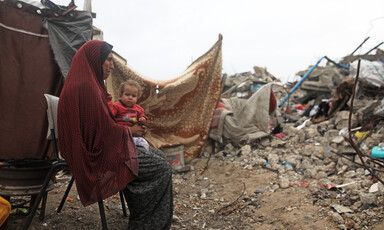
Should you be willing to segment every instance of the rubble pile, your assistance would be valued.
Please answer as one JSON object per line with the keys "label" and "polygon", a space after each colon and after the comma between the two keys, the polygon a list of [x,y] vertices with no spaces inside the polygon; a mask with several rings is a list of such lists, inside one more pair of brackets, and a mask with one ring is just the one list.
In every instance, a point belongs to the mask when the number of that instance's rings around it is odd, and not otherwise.
{"label": "rubble pile", "polygon": [[[314,203],[325,207],[324,211],[326,215],[338,224],[340,229],[351,229],[370,228],[376,224],[384,221],[384,186],[380,181],[384,176],[383,160],[371,156],[372,149],[384,141],[383,93],[373,93],[382,91],[382,84],[371,84],[368,90],[366,86],[369,78],[359,78],[359,86],[356,91],[353,106],[351,100],[355,79],[349,80],[351,86],[340,90],[339,98],[344,102],[338,105],[338,110],[334,109],[332,115],[327,114],[336,103],[335,99],[336,89],[355,73],[351,70],[342,69],[330,63],[323,67],[319,67],[312,72],[310,76],[291,97],[289,102],[283,107],[278,109],[274,115],[280,132],[272,132],[274,127],[271,128],[271,135],[256,142],[236,146],[228,141],[224,146],[217,143],[213,143],[212,153],[206,150],[205,157],[219,159],[229,164],[233,164],[245,170],[256,170],[263,169],[275,172],[278,178],[272,182],[266,191],[272,193],[277,190],[301,185],[305,183],[311,187]],[[265,84],[274,78],[265,77],[270,74],[263,70],[263,77],[254,73],[243,73],[227,78],[225,84],[224,96],[234,96],[247,98],[257,90],[257,86]],[[378,50],[378,54],[365,57],[367,62],[380,61],[383,69],[383,52]],[[350,143],[348,128],[350,123],[352,140],[364,155],[361,159]],[[323,119],[315,119],[316,113],[320,113],[321,102],[329,107],[323,111]],[[282,93],[275,91],[277,97],[281,100]],[[308,71],[300,71],[298,75],[302,76]],[[353,109],[350,119],[350,109],[352,105]],[[346,61],[352,58],[346,57]],[[377,70],[379,75],[383,73]]]}
{"label": "rubble pile", "polygon": [[[324,67],[318,67],[312,71],[307,80],[302,83],[300,89],[301,93],[300,98],[297,94],[299,102],[303,104],[307,104],[311,100],[316,99],[320,103],[322,99],[331,98],[333,93],[333,89],[337,87],[349,74],[349,71],[341,68],[337,68],[332,64],[328,64]],[[298,72],[297,75],[303,77],[308,70]]]}
{"label": "rubble pile", "polygon": [[[316,185],[313,192],[319,192],[326,193],[327,197],[320,200],[329,206],[329,215],[339,217],[335,219],[340,224],[345,224],[344,219],[349,219],[359,226],[369,226],[374,223],[372,219],[383,222],[384,216],[379,214],[383,211],[384,200],[382,195],[384,194],[384,186],[376,180],[360,165],[361,161],[342,135],[341,137],[337,128],[348,122],[348,113],[343,111],[334,118],[319,125],[309,123],[308,121],[303,129],[298,130],[294,123],[284,124],[284,133],[288,136],[281,138],[265,139],[258,147],[245,145],[240,148],[236,148],[229,144],[222,150],[211,156],[239,166],[246,170],[252,170],[260,168],[269,169],[277,173],[278,179],[268,188],[269,192],[299,185],[303,182]],[[384,133],[380,131],[365,139],[363,146],[368,152],[376,143],[380,143],[384,137]],[[349,211],[340,213],[331,207],[337,205]],[[318,131],[323,130],[324,136]],[[376,172],[382,177],[382,173]]]}
{"label": "rubble pile", "polygon": [[223,78],[224,82],[224,88],[222,92],[222,98],[238,97],[239,98],[248,98],[262,86],[266,84],[267,82],[278,81],[278,79],[264,68],[257,66],[253,66],[254,73],[250,72],[246,72],[235,74],[228,77],[225,73]]}

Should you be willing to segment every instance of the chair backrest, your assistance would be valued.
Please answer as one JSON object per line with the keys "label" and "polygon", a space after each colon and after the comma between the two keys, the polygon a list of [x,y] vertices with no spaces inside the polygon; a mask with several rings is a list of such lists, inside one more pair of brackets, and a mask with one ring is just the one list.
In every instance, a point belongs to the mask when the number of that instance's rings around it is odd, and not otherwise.
{"label": "chair backrest", "polygon": [[57,128],[57,111],[59,99],[60,98],[49,94],[44,94],[45,97],[47,102],[47,110],[48,126],[47,139],[53,140],[52,141],[55,155],[57,159],[58,160],[62,159],[60,158],[57,146],[57,142],[56,141],[58,137]]}
{"label": "chair backrest", "polygon": [[58,138],[57,129],[57,111],[59,99],[60,98],[49,94],[44,94],[45,97],[47,102],[47,111],[48,125],[47,139],[52,139],[52,130],[54,130],[54,134],[55,138]]}

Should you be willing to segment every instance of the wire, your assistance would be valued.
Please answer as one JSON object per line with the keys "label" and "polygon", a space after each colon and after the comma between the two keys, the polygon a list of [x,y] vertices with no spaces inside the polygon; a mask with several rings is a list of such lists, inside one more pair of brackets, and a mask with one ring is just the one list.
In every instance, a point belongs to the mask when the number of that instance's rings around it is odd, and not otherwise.
{"label": "wire", "polygon": [[[367,32],[364,39],[367,39],[368,37],[368,35],[370,32],[374,27],[374,21],[376,21],[384,19],[384,16],[380,16],[382,17],[378,17],[373,19],[369,22],[370,26],[370,27]],[[361,54],[362,45],[359,50],[359,54]]]}

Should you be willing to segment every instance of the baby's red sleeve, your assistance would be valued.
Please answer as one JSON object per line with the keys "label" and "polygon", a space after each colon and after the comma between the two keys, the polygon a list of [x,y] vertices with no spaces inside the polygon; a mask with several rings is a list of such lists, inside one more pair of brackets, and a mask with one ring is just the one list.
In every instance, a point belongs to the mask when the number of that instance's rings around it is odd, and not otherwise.
{"label": "baby's red sleeve", "polygon": [[109,108],[111,111],[114,117],[116,116],[117,112],[117,106],[112,101],[108,101],[108,104]]}

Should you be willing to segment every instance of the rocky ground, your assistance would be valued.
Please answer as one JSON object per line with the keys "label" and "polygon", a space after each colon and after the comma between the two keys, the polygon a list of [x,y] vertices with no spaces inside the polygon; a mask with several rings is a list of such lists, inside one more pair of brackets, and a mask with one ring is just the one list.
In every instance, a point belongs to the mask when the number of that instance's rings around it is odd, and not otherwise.
{"label": "rocky ground", "polygon": [[[383,195],[384,186],[363,167],[359,158],[339,131],[346,126],[347,113],[340,112],[337,116],[320,124],[307,123],[301,130],[296,127],[304,122],[304,118],[294,123],[286,123],[282,124],[286,137],[280,138],[272,136],[257,143],[246,144],[237,148],[229,144],[216,151],[207,148],[203,156],[189,162],[190,171],[175,173],[173,177],[175,210],[172,229],[322,229],[384,229]],[[60,174],[53,190],[49,193],[45,217],[43,221],[39,222],[37,213],[29,229],[102,229],[97,204],[84,208],[78,199],[75,187],[71,191],[63,210],[59,215],[55,212],[69,180],[70,175]],[[123,214],[118,195],[105,200],[106,215],[109,229],[125,229],[129,220]],[[371,134],[360,143],[361,151],[366,152],[383,139],[384,135],[380,129]],[[8,221],[8,229],[21,229],[26,216],[12,214]],[[368,161],[368,166],[377,169],[373,171],[381,178],[380,167]],[[22,197],[15,197],[12,202],[19,202]]]}
{"label": "rocky ground", "polygon": [[[316,191],[315,187],[303,185],[294,186],[284,189],[280,189],[274,185],[278,178],[276,173],[263,168],[245,169],[241,165],[230,162],[226,162],[216,158],[194,160],[194,170],[186,173],[174,175],[175,207],[173,229],[337,229],[337,224],[327,214],[330,208],[313,199],[312,191]],[[76,188],[72,189],[69,196],[72,199],[67,201],[61,213],[57,214],[55,210],[58,206],[59,202],[69,180],[69,176],[61,176],[59,181],[55,184],[56,188],[49,193],[45,218],[41,223],[38,219],[38,215],[36,215],[29,229],[41,230],[46,229],[102,229],[97,204],[83,208],[76,194]],[[106,215],[109,229],[126,229],[128,218],[123,216],[120,200],[118,195],[105,200]],[[8,229],[21,229],[26,217],[22,215],[11,215],[8,221]]]}

